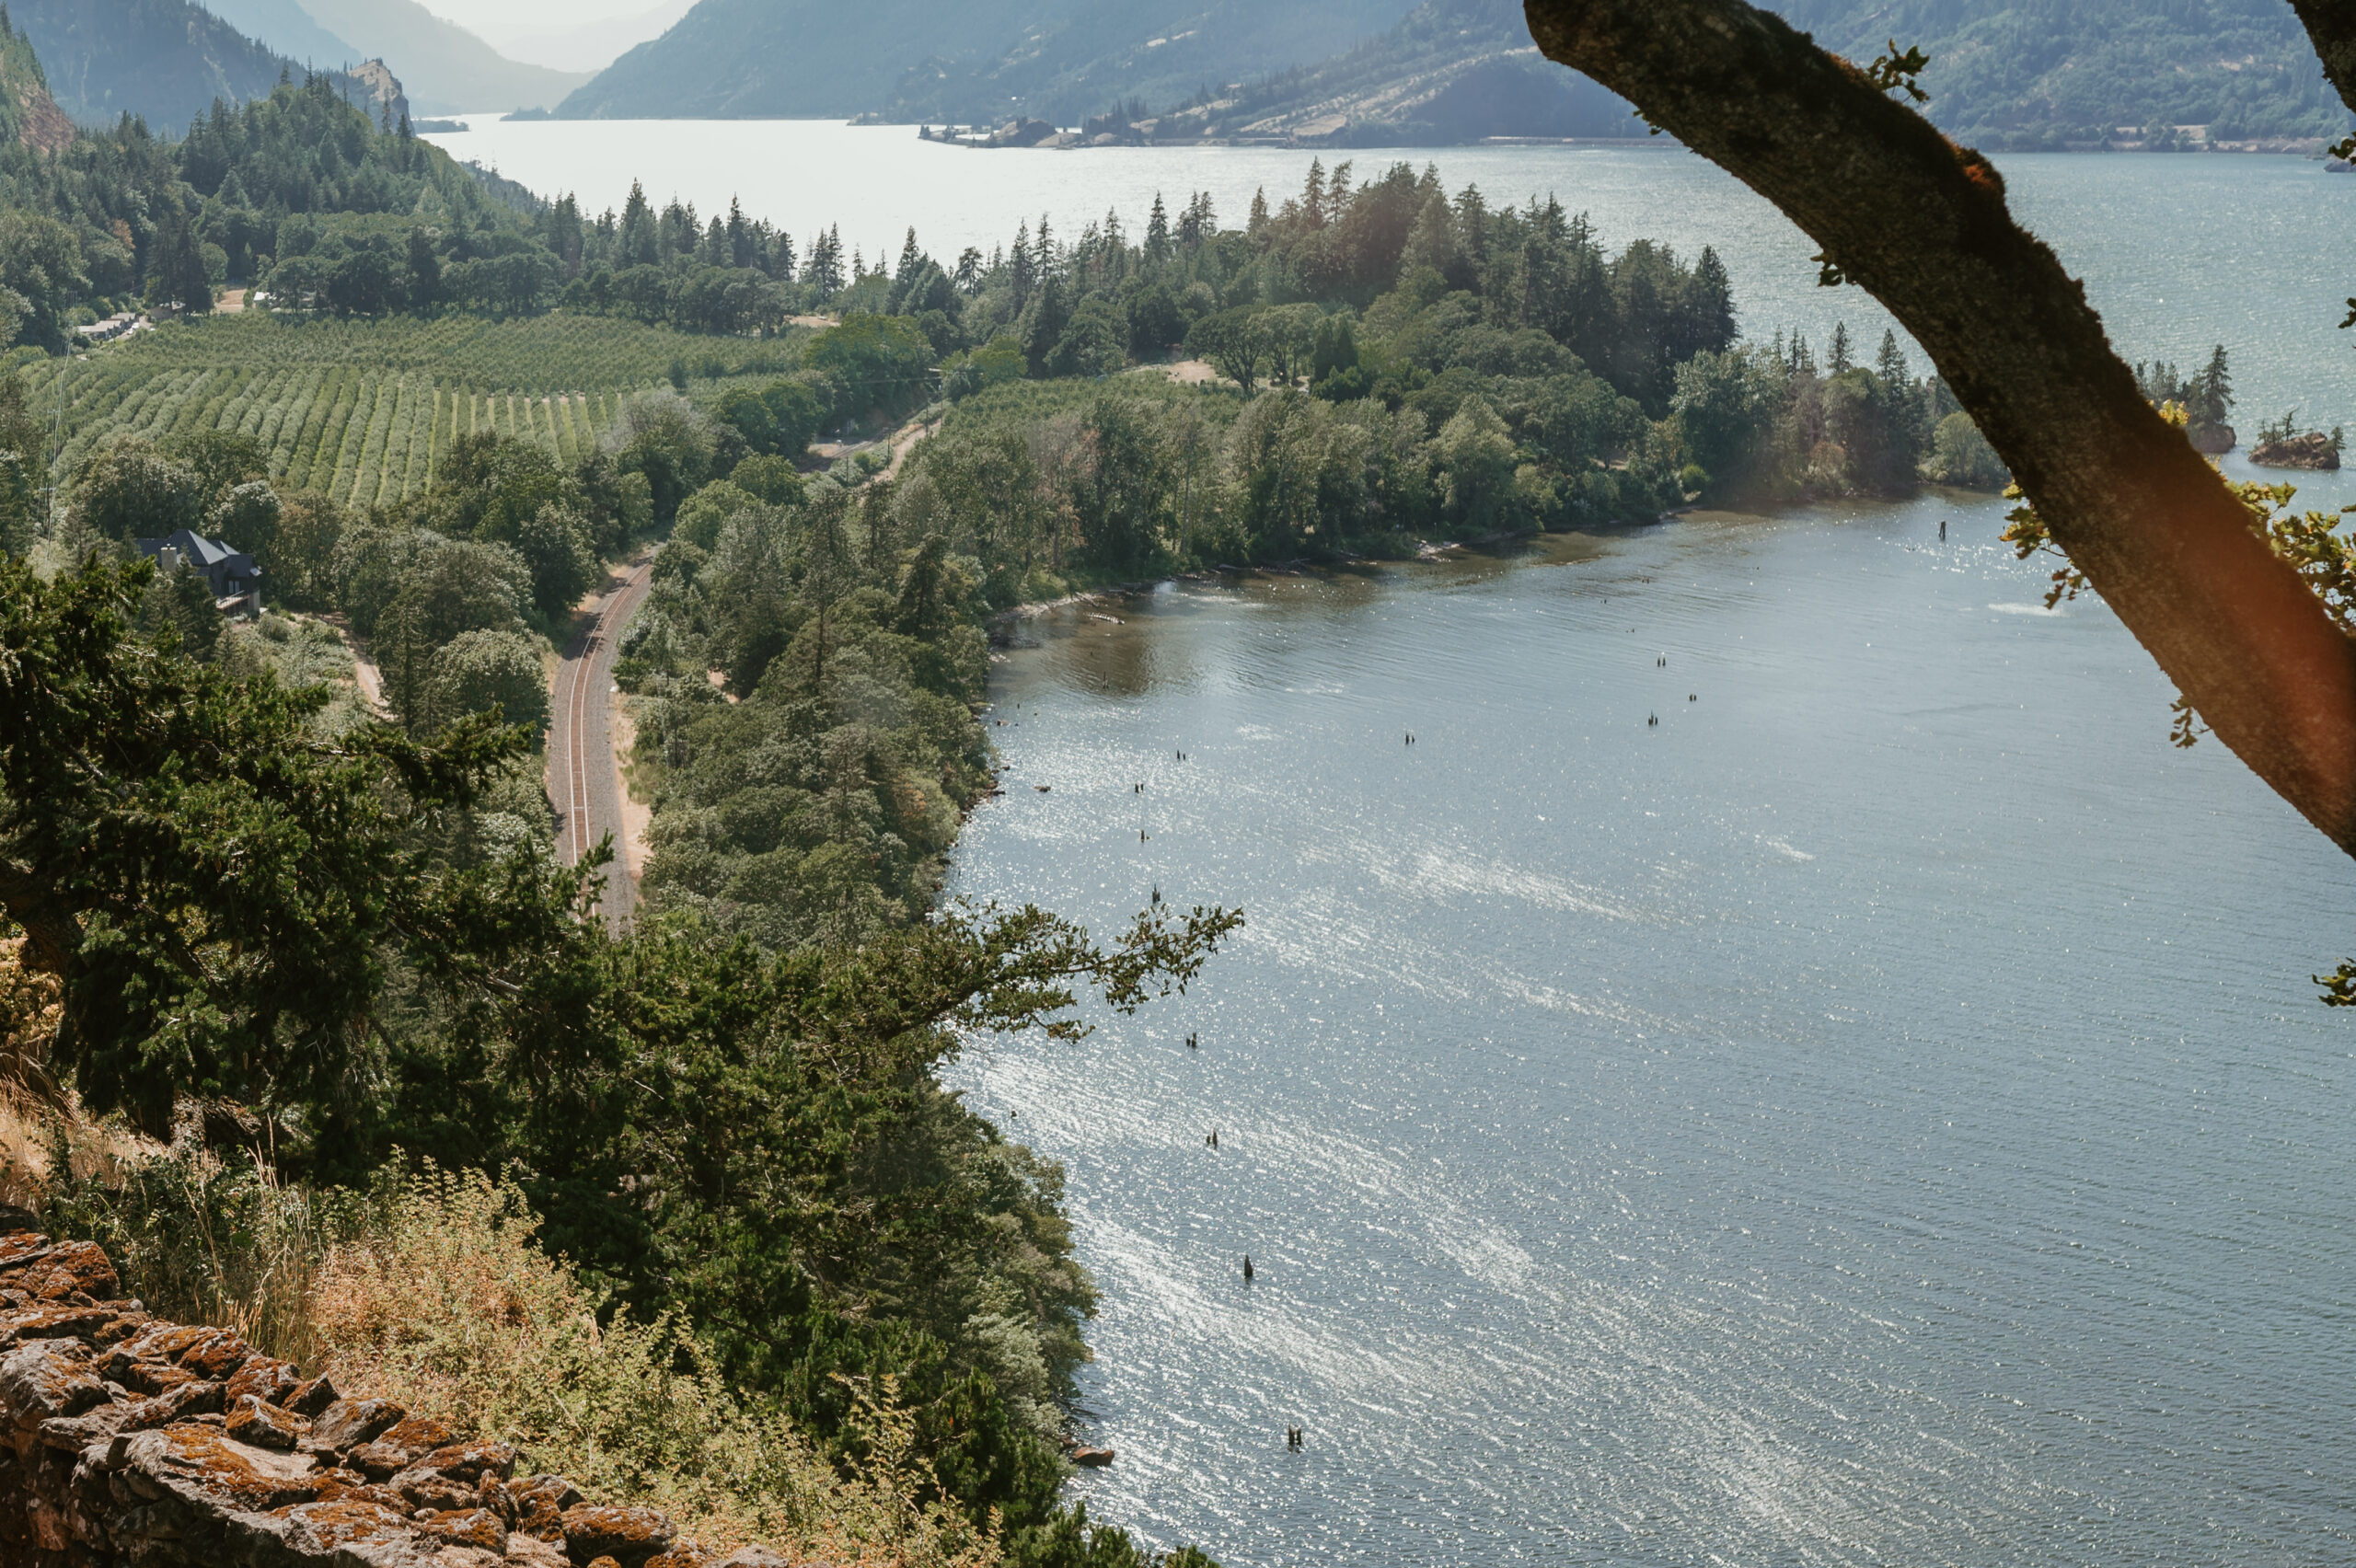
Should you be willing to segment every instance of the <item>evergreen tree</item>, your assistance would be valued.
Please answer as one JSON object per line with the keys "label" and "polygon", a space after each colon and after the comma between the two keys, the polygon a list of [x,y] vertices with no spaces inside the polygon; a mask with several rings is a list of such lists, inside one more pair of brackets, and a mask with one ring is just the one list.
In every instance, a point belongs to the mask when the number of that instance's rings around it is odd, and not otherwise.
{"label": "evergreen tree", "polygon": [[1145,240],[1145,251],[1148,258],[1157,263],[1168,260],[1170,252],[1171,230],[1161,194],[1157,190],[1149,219]]}
{"label": "evergreen tree", "polygon": [[1911,369],[1892,330],[1886,329],[1877,353],[1877,375],[1893,389],[1905,387],[1911,383]]}
{"label": "evergreen tree", "polygon": [[622,266],[654,265],[661,259],[656,223],[640,182],[633,180],[622,214],[619,241]]}
{"label": "evergreen tree", "polygon": [[1826,364],[1828,375],[1839,375],[1852,368],[1850,342],[1844,323],[1837,323],[1830,346]]}
{"label": "evergreen tree", "polygon": [[2191,424],[2195,426],[2220,426],[2227,422],[2235,398],[2225,347],[2217,344],[2206,366],[2193,377],[2187,388],[2186,405]]}

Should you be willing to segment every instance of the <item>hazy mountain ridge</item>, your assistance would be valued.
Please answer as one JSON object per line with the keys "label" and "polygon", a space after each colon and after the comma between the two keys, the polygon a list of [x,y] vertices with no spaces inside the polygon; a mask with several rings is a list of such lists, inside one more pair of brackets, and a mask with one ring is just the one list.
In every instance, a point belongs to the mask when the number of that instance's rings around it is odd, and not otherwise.
{"label": "hazy mountain ridge", "polygon": [[1155,110],[1191,98],[1205,89],[1265,76],[1274,68],[1305,65],[1331,54],[1334,39],[1356,40],[1373,37],[1398,20],[1400,0],[1295,0],[1277,6],[1260,0],[1185,0],[1142,6],[1132,0],[1088,0],[1055,24],[1036,27],[1011,46],[991,55],[958,60],[935,55],[904,76],[880,108],[887,119],[987,122],[1017,115],[1074,125],[1119,100],[1138,99]]}
{"label": "hazy mountain ridge", "polygon": [[980,0],[951,6],[940,0],[884,0],[849,11],[804,0],[703,0],[664,36],[634,49],[560,107],[566,117],[661,117],[844,116],[894,110],[910,119],[1076,118],[1150,88],[1174,97],[1318,59],[1393,24],[1400,0]]}
{"label": "hazy mountain ridge", "polygon": [[[6,11],[39,56],[55,105],[77,122],[103,124],[130,112],[158,127],[181,129],[220,98],[236,103],[270,94],[285,74],[300,81],[304,68],[238,31],[225,19],[186,0],[14,0]],[[329,75],[357,101],[372,97],[365,85],[335,72]]]}
{"label": "hazy mountain ridge", "polygon": [[1783,0],[1771,7],[1830,49],[1864,62],[1881,54],[1890,41],[1924,50],[1932,62],[1920,80],[1932,98],[1925,112],[1943,129],[1973,144],[2017,147],[2118,140],[2124,127],[2205,125],[2216,140],[2324,136],[2346,130],[2350,114],[2324,80],[2312,45],[2290,7],[2279,0]]}
{"label": "hazy mountain ridge", "polygon": [[510,60],[471,31],[432,13],[415,0],[303,0],[306,12],[336,35],[349,40],[367,55],[384,58],[401,77],[414,106],[422,112],[439,114],[498,109],[552,107],[592,78],[591,73],[560,71]]}
{"label": "hazy mountain ridge", "polygon": [[1200,103],[1157,116],[1147,128],[1157,139],[1197,136],[1332,143],[1340,145],[1432,144],[1502,137],[1612,138],[1643,133],[1625,101],[1588,79],[1544,60],[1530,39],[1518,0],[1427,0],[1392,29],[1320,64],[1262,77]]}
{"label": "hazy mountain ridge", "polygon": [[371,53],[321,24],[296,0],[200,0],[205,8],[251,40],[283,56],[320,69],[334,69],[359,63]]}
{"label": "hazy mountain ridge", "polygon": [[[1434,0],[1402,17],[1395,0],[885,0],[848,16],[803,0],[703,0],[667,34],[636,49],[568,99],[558,112],[577,117],[884,114],[893,120],[984,122],[1019,116],[1070,125],[1126,104],[1178,129],[1170,112],[1193,105],[1189,133],[1362,143],[1640,133],[1616,98],[1534,54],[1518,0]],[[1869,61],[1892,39],[1929,52],[1930,116],[1960,138],[2000,148],[2122,141],[2121,126],[2214,125],[2219,138],[2321,136],[2348,124],[2292,11],[2277,0],[1784,0],[1771,6],[1839,52]]]}

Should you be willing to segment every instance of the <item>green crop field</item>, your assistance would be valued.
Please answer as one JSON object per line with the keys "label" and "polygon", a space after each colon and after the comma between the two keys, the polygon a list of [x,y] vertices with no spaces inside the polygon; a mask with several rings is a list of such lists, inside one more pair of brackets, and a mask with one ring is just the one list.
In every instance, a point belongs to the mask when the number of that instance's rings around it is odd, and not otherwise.
{"label": "green crop field", "polygon": [[353,505],[389,505],[425,488],[456,437],[484,431],[537,443],[569,464],[586,458],[630,394],[662,383],[676,358],[706,374],[736,371],[780,357],[780,344],[689,336],[627,320],[560,315],[498,322],[465,317],[356,321],[286,319],[253,312],[168,325],[69,360],[34,363],[19,373],[31,410],[60,432],[59,479],[67,484],[91,449],[118,432],[157,439],[214,428],[245,432],[269,448],[272,475],[293,488],[317,490]]}

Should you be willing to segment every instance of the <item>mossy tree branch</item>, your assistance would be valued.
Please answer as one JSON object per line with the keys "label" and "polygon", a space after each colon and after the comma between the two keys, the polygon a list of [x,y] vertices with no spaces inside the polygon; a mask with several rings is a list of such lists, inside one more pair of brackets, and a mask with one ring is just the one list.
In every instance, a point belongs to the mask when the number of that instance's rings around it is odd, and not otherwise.
{"label": "mossy tree branch", "polygon": [[2247,511],[2218,475],[2142,398],[2083,292],[2051,250],[2013,221],[1997,170],[1778,18],[1737,0],[1526,0],[1526,17],[1542,52],[1628,97],[1646,118],[1758,190],[1820,244],[1828,272],[1866,288],[1921,343],[2077,565],[2226,745],[2345,851],[2356,852],[2356,651],[2291,569],[2252,530]]}

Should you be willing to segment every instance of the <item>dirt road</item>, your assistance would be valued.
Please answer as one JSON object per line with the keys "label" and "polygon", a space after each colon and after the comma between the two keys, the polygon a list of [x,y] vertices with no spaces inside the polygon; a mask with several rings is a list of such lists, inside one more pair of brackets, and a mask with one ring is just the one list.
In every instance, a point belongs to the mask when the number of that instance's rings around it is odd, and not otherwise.
{"label": "dirt road", "polygon": [[628,922],[636,902],[635,886],[623,852],[626,829],[621,809],[622,790],[608,723],[615,651],[623,629],[644,599],[651,581],[651,553],[612,583],[583,631],[564,651],[553,685],[549,747],[549,794],[559,813],[558,847],[562,862],[574,865],[610,835],[616,858],[606,869],[602,911],[617,929]]}

